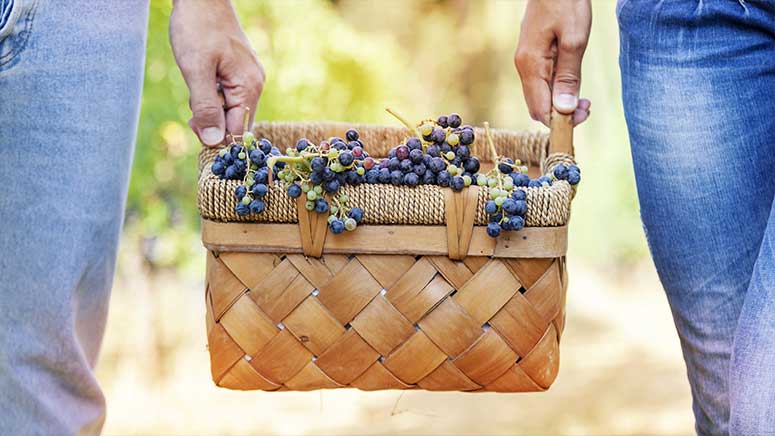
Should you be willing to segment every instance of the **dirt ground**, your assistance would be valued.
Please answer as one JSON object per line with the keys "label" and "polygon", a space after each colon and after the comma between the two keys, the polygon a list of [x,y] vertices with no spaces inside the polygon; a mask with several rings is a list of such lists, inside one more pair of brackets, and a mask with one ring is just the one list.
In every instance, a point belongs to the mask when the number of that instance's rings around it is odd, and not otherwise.
{"label": "dirt ground", "polygon": [[535,394],[471,394],[386,391],[374,393],[346,390],[300,393],[233,392],[217,388],[210,382],[205,336],[202,279],[197,272],[183,273],[163,272],[149,274],[137,260],[124,253],[117,278],[107,334],[98,373],[109,403],[105,434],[528,434],[563,435],[586,434],[690,434],[693,430],[690,395],[680,350],[666,301],[651,265],[646,265],[617,282],[577,264],[570,263],[571,284],[568,296],[568,322],[561,346],[561,372],[550,392]]}

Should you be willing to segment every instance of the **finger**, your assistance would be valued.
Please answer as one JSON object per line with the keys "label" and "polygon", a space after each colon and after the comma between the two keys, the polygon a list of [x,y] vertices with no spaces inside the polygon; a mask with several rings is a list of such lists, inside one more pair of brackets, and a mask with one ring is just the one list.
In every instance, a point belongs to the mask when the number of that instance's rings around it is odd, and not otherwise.
{"label": "finger", "polygon": [[533,120],[541,122],[548,127],[549,126],[551,107],[550,108],[551,94],[549,83],[545,80],[538,78],[529,78],[522,81],[522,85],[523,91],[528,108],[530,116]]}
{"label": "finger", "polygon": [[[226,106],[226,128],[229,133],[236,134],[242,134],[245,128],[251,129],[258,102],[263,89],[263,72],[260,68],[256,71],[247,70],[243,73],[243,77],[235,79],[231,77],[230,82],[236,82],[240,85],[225,88],[224,91]],[[245,127],[245,120],[246,108],[250,109],[248,117],[248,125]]]}
{"label": "finger", "polygon": [[578,105],[578,98],[581,79],[581,65],[584,52],[586,45],[586,40],[582,37],[577,36],[573,34],[559,35],[557,45],[557,57],[553,85],[553,105],[560,112],[566,114],[572,114]]}
{"label": "finger", "polygon": [[586,120],[589,116],[590,115],[590,111],[581,109],[579,108],[574,111],[572,118],[572,122],[574,126],[580,124]]}
{"label": "finger", "polygon": [[215,69],[208,69],[192,72],[184,76],[190,91],[190,98],[189,103],[192,113],[192,117],[189,123],[192,129],[197,135],[202,143],[207,146],[215,146],[223,142],[225,134],[225,120],[223,106],[218,96]]}
{"label": "finger", "polygon": [[573,125],[577,125],[583,122],[588,118],[591,113],[591,100],[584,98],[580,98],[579,100],[577,109],[574,112],[572,117]]}

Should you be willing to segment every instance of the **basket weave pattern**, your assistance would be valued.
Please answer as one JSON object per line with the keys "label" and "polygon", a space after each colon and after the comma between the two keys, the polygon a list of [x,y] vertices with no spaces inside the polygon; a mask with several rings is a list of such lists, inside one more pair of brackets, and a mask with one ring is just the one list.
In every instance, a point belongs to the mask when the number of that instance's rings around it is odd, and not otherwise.
{"label": "basket weave pattern", "polygon": [[560,335],[564,326],[564,304],[567,281],[564,257],[549,259],[471,257],[455,262],[444,256],[368,255],[325,255],[319,260],[304,255],[208,251],[206,284],[207,330],[213,380],[221,387],[248,390],[308,390],[325,388],[354,387],[364,390],[420,388],[430,390],[521,392],[547,390],[558,372]]}
{"label": "basket weave pattern", "polygon": [[[364,224],[445,225],[443,187],[422,185],[417,187],[363,184],[358,186],[343,186],[340,192],[348,195],[352,203],[364,209]],[[230,222],[297,223],[296,202],[285,193],[285,183],[275,182],[265,198],[266,210],[260,215],[238,216],[234,210],[237,200],[233,193],[239,181],[221,180],[210,172],[210,166],[217,152],[215,149],[204,149],[200,155],[199,165],[201,172],[198,193],[198,204],[201,216],[205,219]],[[564,226],[569,218],[571,201],[575,191],[566,181],[557,181],[551,187],[527,188],[527,204],[526,225],[532,227]],[[533,167],[541,167],[545,172],[559,163],[574,164],[573,158],[565,154],[546,155],[548,136],[544,134],[533,134],[494,130],[493,139],[499,153],[521,159]],[[340,135],[350,126],[340,123],[260,123],[255,129],[257,137],[267,137],[282,150],[294,144],[302,136],[316,143],[331,136]],[[374,156],[384,156],[391,147],[401,142],[407,136],[404,128],[366,125],[356,125],[368,149]],[[480,157],[482,163],[491,160],[489,149],[483,144],[484,132],[476,128],[476,141],[472,147],[472,154]],[[489,220],[483,209],[488,197],[486,190],[480,191],[475,219],[475,225],[486,225]]]}

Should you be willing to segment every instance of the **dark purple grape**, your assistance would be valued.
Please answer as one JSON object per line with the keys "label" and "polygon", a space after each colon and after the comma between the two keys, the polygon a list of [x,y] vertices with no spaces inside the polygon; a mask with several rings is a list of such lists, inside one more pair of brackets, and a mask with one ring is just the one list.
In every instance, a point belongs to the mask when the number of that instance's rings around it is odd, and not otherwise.
{"label": "dark purple grape", "polygon": [[405,145],[401,145],[396,148],[396,156],[399,160],[403,160],[408,158],[410,153],[409,148]]}
{"label": "dark purple grape", "polygon": [[429,171],[426,171],[424,175],[422,180],[423,184],[432,185],[436,184],[436,177],[433,172]]}
{"label": "dark purple grape", "polygon": [[387,168],[391,170],[389,171],[394,171],[399,169],[399,166],[401,161],[396,157],[389,159],[387,166]]}
{"label": "dark purple grape", "polygon": [[303,138],[296,142],[296,150],[299,152],[304,151],[307,147],[311,145],[307,139]]}
{"label": "dark purple grape", "polygon": [[480,168],[480,163],[476,157],[472,157],[464,161],[463,166],[464,170],[469,173],[474,174],[478,172]]}
{"label": "dark purple grape", "polygon": [[326,166],[326,160],[322,157],[316,157],[314,158],[313,158],[310,165],[312,170],[317,172],[322,171]]}
{"label": "dark purple grape", "polygon": [[432,172],[437,174],[442,171],[445,170],[446,166],[447,166],[443,159],[439,157],[436,157],[432,158],[431,163],[429,167]]}
{"label": "dark purple grape", "polygon": [[357,130],[350,128],[352,129],[347,130],[345,137],[346,137],[348,141],[357,141],[359,138],[359,134]]}
{"label": "dark purple grape", "polygon": [[420,180],[418,175],[412,172],[410,172],[404,176],[403,181],[404,184],[410,186],[417,186]]}
{"label": "dark purple grape", "polygon": [[473,130],[462,130],[459,134],[459,141],[461,145],[471,145],[474,141],[474,134]]}
{"label": "dark purple grape", "polygon": [[454,128],[458,128],[462,124],[462,120],[460,116],[456,113],[451,113],[447,118],[448,126]]}
{"label": "dark purple grape", "polygon": [[432,141],[438,144],[440,144],[444,142],[446,138],[446,134],[443,129],[439,128],[434,128],[430,136]]}
{"label": "dark purple grape", "polygon": [[396,157],[396,148],[394,147],[390,149],[387,155],[388,159],[390,159]]}
{"label": "dark purple grape", "polygon": [[404,160],[400,161],[399,169],[404,173],[408,173],[408,172],[412,171],[413,167],[412,161],[409,159]]}
{"label": "dark purple grape", "polygon": [[436,177],[438,185],[444,187],[449,186],[449,185],[451,178],[450,173],[445,170],[441,171],[441,173],[440,171]]}
{"label": "dark purple grape", "polygon": [[462,160],[466,160],[471,157],[470,147],[464,145],[460,145],[456,147],[453,150],[457,156],[461,158]]}
{"label": "dark purple grape", "polygon": [[413,172],[419,176],[423,176],[427,171],[427,170],[426,166],[422,163],[415,165],[413,169]]}
{"label": "dark purple grape", "polygon": [[397,186],[402,184],[404,176],[404,174],[400,171],[397,170],[390,173],[390,183]]}
{"label": "dark purple grape", "polygon": [[341,153],[338,158],[340,163],[344,166],[348,166],[352,164],[354,159],[354,158],[351,152],[347,151],[342,153]]}
{"label": "dark purple grape", "polygon": [[325,183],[323,187],[326,192],[331,193],[335,193],[339,190],[340,186],[340,181],[336,179],[335,179]]}
{"label": "dark purple grape", "polygon": [[388,168],[383,168],[379,170],[379,182],[385,184],[385,183],[389,183],[391,179],[391,172]]}
{"label": "dark purple grape", "polygon": [[448,126],[448,117],[444,115],[438,117],[437,124],[443,128],[447,128]]}
{"label": "dark purple grape", "polygon": [[414,137],[410,137],[406,142],[406,146],[411,150],[419,149],[420,151],[422,148],[422,144],[420,140],[418,138]]}
{"label": "dark purple grape", "polygon": [[429,145],[426,150],[427,154],[433,157],[439,157],[440,153],[439,147],[436,145]]}
{"label": "dark purple grape", "polygon": [[423,160],[424,153],[419,149],[414,149],[410,151],[409,158],[413,164],[418,164],[422,162]]}

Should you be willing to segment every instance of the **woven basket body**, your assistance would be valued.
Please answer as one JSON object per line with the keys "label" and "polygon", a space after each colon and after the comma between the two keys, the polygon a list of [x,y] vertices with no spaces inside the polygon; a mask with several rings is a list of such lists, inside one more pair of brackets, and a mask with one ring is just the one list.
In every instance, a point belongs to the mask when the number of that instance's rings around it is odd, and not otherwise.
{"label": "woven basket body", "polygon": [[[552,226],[534,226],[492,240],[479,223],[482,192],[473,187],[460,195],[439,188],[438,210],[419,214],[405,213],[401,219],[381,216],[343,235],[328,235],[324,220],[276,194],[267,201],[267,211],[275,201],[286,211],[258,222],[242,222],[228,213],[236,200],[216,193],[233,191],[232,183],[215,179],[208,171],[209,153],[201,158],[200,208],[203,218],[203,242],[208,250],[206,283],[207,331],[213,381],[220,387],[244,390],[310,390],[326,388],[353,387],[365,390],[398,389],[517,392],[542,391],[550,386],[558,373],[560,340],[565,318],[567,219],[572,190],[566,185],[551,191],[529,193],[529,214],[553,216]],[[316,141],[343,131],[340,125],[317,125],[318,132],[307,124],[259,125],[256,136],[266,136],[282,149],[303,135]],[[541,166],[572,158],[550,155],[546,136],[512,134],[508,143],[513,156]],[[369,150],[381,154],[401,140],[399,131],[359,126]],[[353,204],[363,207],[366,216],[390,210],[358,203],[358,196],[350,194]],[[475,154],[488,158],[488,154],[474,147]],[[401,207],[400,194],[394,207]],[[551,206],[562,210],[547,212]]]}

